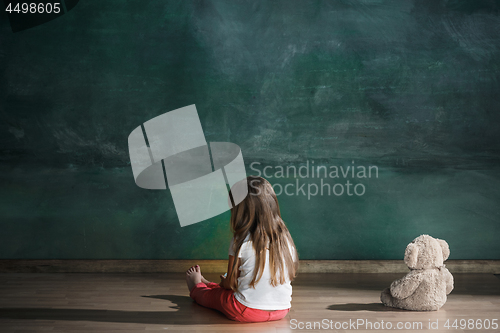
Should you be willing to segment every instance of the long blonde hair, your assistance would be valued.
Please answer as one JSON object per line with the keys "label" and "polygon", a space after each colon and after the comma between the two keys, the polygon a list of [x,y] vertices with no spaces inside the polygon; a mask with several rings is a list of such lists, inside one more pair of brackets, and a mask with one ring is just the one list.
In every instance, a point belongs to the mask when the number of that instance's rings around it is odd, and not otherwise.
{"label": "long blonde hair", "polygon": [[[231,209],[230,227],[234,237],[234,247],[235,259],[229,280],[233,290],[237,290],[238,254],[246,236],[250,236],[256,256],[254,274],[249,286],[253,287],[261,279],[266,263],[266,249],[269,249],[269,265],[271,276],[271,285],[276,286],[286,283],[286,272],[290,281],[295,277],[298,267],[298,255],[292,238],[281,216],[278,201],[272,186],[266,179],[256,176],[247,177],[248,194],[244,200]],[[293,247],[293,258],[291,251]]]}

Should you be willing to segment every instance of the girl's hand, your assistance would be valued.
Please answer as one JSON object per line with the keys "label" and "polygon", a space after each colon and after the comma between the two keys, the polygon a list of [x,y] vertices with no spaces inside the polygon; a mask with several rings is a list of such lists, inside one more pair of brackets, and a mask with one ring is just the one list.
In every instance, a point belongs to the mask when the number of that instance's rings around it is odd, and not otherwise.
{"label": "girl's hand", "polygon": [[[224,275],[220,275],[221,281],[219,285],[223,288],[228,289],[232,289],[231,286],[228,276],[230,277],[232,273],[233,265],[235,259],[234,256],[230,255],[229,254],[228,261],[228,266],[227,273]],[[238,257],[238,267],[240,266],[240,262]],[[236,278],[238,278],[240,272],[238,271]]]}
{"label": "girl's hand", "polygon": [[231,289],[229,285],[229,279],[224,276],[226,275],[220,275],[221,281],[219,285],[223,288],[226,289]]}

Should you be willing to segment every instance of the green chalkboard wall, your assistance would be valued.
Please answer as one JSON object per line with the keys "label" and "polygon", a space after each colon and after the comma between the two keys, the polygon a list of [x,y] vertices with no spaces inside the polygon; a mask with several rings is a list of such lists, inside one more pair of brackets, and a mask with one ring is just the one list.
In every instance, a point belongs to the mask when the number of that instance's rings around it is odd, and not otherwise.
{"label": "green chalkboard wall", "polygon": [[[224,259],[230,239],[229,212],[203,222],[180,228],[170,192],[145,190],[135,185],[128,155],[127,136],[138,125],[162,113],[195,103],[207,141],[229,141],[241,146],[248,174],[265,173],[278,192],[283,218],[289,227],[302,259],[402,259],[407,243],[424,232],[449,242],[452,259],[500,259],[500,33],[500,2],[479,0],[239,1],[162,1],[82,0],[71,11],[52,21],[14,34],[4,11],[0,16],[0,259]],[[302,170],[301,176],[279,171]],[[331,175],[319,174],[311,172],[327,169]]]}

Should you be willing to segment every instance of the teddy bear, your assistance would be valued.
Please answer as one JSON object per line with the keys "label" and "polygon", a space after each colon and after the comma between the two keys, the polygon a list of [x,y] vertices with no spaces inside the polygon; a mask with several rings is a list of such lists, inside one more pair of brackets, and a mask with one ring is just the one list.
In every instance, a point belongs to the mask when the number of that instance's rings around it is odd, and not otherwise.
{"label": "teddy bear", "polygon": [[421,235],[413,240],[407,247],[405,251],[404,261],[411,271],[401,279],[393,281],[390,287],[385,289],[381,294],[380,299],[385,306],[417,311],[434,311],[440,309],[445,303],[447,299],[447,295],[453,290],[453,277],[443,263],[449,256],[450,252],[449,247],[446,241],[434,238],[428,235]]}

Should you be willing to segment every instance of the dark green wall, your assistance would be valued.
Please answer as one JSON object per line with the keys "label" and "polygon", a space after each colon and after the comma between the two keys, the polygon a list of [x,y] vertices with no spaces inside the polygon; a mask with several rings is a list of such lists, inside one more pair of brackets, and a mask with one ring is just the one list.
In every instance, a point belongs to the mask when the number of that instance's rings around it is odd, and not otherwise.
{"label": "dark green wall", "polygon": [[[500,154],[500,1],[381,1],[165,1],[81,0],[73,10],[51,22],[13,34],[3,11],[0,18],[0,259],[141,259],[226,258],[229,239],[229,213],[181,229],[169,191],[148,191],[135,186],[128,156],[127,137],[141,123],[170,110],[196,103],[207,141],[230,141],[241,146],[249,175],[256,172],[249,165],[299,167],[308,162],[324,166],[377,165],[378,179],[325,179],[329,184],[351,182],[364,184],[367,192],[361,196],[279,196],[282,213],[303,259],[402,259],[407,243],[424,232],[449,242],[452,259],[500,259]],[[317,183],[320,179],[271,178],[272,184]]]}

